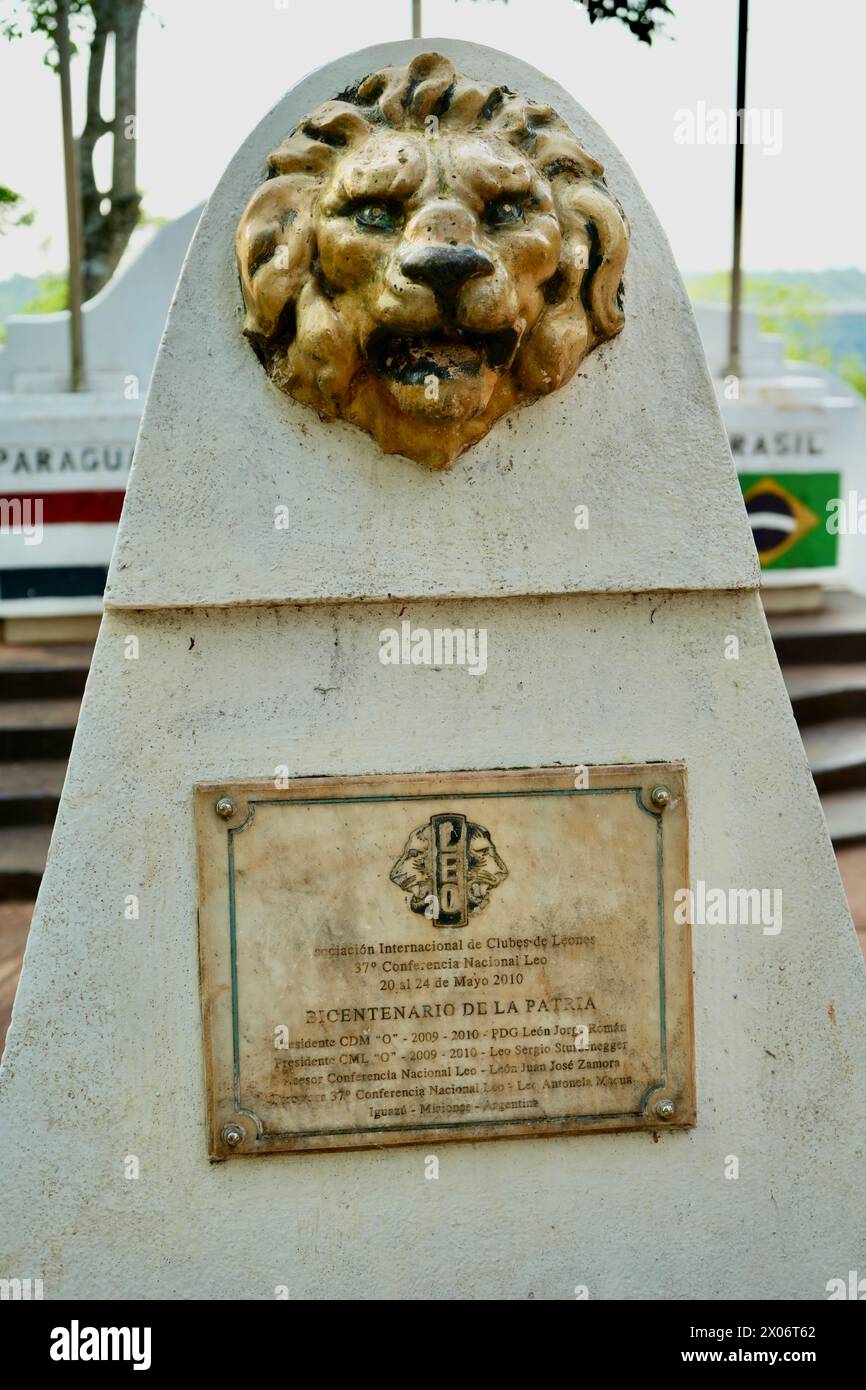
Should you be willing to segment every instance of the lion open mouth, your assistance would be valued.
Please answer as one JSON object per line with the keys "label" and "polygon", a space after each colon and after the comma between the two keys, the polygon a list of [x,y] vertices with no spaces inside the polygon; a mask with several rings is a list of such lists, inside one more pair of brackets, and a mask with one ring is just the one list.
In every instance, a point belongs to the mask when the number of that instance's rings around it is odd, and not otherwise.
{"label": "lion open mouth", "polygon": [[520,336],[514,327],[490,333],[474,333],[460,330],[444,331],[423,335],[400,335],[387,330],[378,330],[367,343],[367,357],[372,369],[377,375],[405,385],[423,385],[431,375],[442,381],[478,375],[485,366],[497,371],[507,368],[514,357]]}

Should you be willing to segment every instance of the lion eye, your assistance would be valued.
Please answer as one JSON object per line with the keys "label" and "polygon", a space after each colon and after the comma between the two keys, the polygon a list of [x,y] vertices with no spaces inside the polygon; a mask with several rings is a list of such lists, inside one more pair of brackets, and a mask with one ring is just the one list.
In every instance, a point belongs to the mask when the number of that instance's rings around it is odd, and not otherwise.
{"label": "lion eye", "polygon": [[355,221],[358,226],[373,230],[390,232],[396,230],[401,221],[400,213],[393,205],[383,202],[370,201],[357,206],[353,209]]}
{"label": "lion eye", "polygon": [[484,220],[490,226],[495,228],[510,226],[525,220],[524,208],[521,202],[513,198],[502,197],[492,201],[485,206],[484,213]]}

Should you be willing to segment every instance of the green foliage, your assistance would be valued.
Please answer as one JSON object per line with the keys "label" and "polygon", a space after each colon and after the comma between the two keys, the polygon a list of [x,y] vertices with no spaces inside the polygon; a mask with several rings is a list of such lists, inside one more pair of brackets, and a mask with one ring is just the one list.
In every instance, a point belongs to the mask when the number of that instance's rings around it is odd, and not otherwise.
{"label": "green foliage", "polygon": [[11,228],[19,226],[27,226],[33,223],[35,215],[32,210],[23,210],[22,205],[22,196],[6,186],[0,184],[0,236]]}
{"label": "green foliage", "polygon": [[59,311],[68,308],[68,285],[65,276],[58,276],[46,275],[41,278],[37,294],[24,305],[20,312],[26,314],[41,314]]}
{"label": "green foliage", "polygon": [[[826,296],[811,285],[802,281],[781,284],[775,277],[744,275],[742,285],[743,308],[757,310],[761,331],[782,333],[785,338],[786,354],[795,359],[818,361],[824,345],[821,335],[822,318],[827,304]],[[726,271],[690,279],[687,284],[691,297],[696,300],[727,303],[730,299],[731,273]]]}
{"label": "green foliage", "polygon": [[[36,282],[20,275],[0,284],[0,313],[4,317],[10,313],[33,314],[54,312],[68,308],[68,289],[66,280],[64,276],[45,275]],[[5,325],[0,321],[0,345],[7,339]],[[32,291],[34,285],[37,293],[28,293],[28,289]],[[27,297],[21,303],[22,295]]]}
{"label": "green foliage", "polygon": [[[58,5],[56,0],[10,0],[8,16],[0,20],[0,35],[10,40],[18,39],[28,32],[40,34],[50,42],[43,61],[54,70],[57,66],[56,35]],[[70,19],[70,46],[75,53],[74,34],[83,19],[92,19],[91,0],[67,0]]]}
{"label": "green foliage", "polygon": [[766,278],[752,277],[747,302],[758,310],[758,323],[762,332],[778,332],[784,336],[786,356],[796,360],[811,361],[826,367],[832,366],[833,352],[824,341],[822,331],[827,301],[822,293],[805,284],[782,285]]}
{"label": "green foliage", "polygon": [[846,268],[830,268],[819,271],[800,272],[774,271],[771,278],[780,285],[807,284],[836,304],[849,303],[866,304],[866,271],[853,267]]}
{"label": "green foliage", "polygon": [[[77,139],[82,240],[81,261],[84,300],[92,298],[112,276],[139,218],[140,196],[135,180],[136,154],[135,141],[122,139],[121,122],[134,116],[136,104],[136,52],[138,28],[145,0],[66,0],[63,6],[59,0],[7,0],[11,12],[0,20],[0,34],[12,41],[29,33],[47,41],[45,61],[52,70],[59,71],[58,37],[63,13],[70,15],[70,44],[76,35],[87,58],[85,126]],[[111,188],[103,190],[97,185],[93,154],[101,137],[110,133],[113,139]],[[103,68],[112,44],[114,63],[114,117],[103,117],[100,102]]]}
{"label": "green foliage", "polygon": [[138,226],[151,226],[160,229],[168,224],[169,218],[164,215],[151,213],[142,206],[139,210]]}
{"label": "green foliage", "polygon": [[[835,304],[866,304],[866,272],[855,267],[845,268],[834,268],[818,271],[776,271],[764,276],[745,276],[745,295],[749,299],[754,285],[764,283],[780,289],[796,287],[802,293],[807,290],[817,304],[831,302]],[[730,272],[725,271],[689,277],[687,283],[692,299],[726,303],[730,296]]]}
{"label": "green foliage", "polygon": [[664,0],[576,0],[587,12],[590,24],[607,19],[615,19],[626,25],[630,32],[642,42],[651,45],[653,36],[664,31],[661,23],[666,16],[674,17],[674,12]]}
{"label": "green foliage", "polygon": [[0,322],[11,314],[20,313],[27,302],[32,299],[39,288],[39,279],[16,274],[10,278],[0,282]]}
{"label": "green foliage", "polygon": [[845,381],[866,398],[866,364],[857,352],[844,355],[838,365],[839,373]]}
{"label": "green foliage", "polygon": [[662,31],[662,22],[665,17],[675,15],[667,3],[655,2],[651,0],[576,0],[587,9],[590,24],[606,19],[616,19],[625,24],[632,34],[641,41],[650,45],[655,34]]}
{"label": "green foliage", "polygon": [[[827,277],[836,277],[836,283],[844,283],[853,294],[863,294],[862,281],[866,281],[861,271],[852,270],[839,272],[828,271],[806,276],[783,274],[768,276],[744,275],[742,289],[743,307],[757,312],[760,331],[782,334],[787,358],[811,363],[834,370],[862,394],[866,396],[866,365],[858,352],[849,352],[835,363],[833,350],[825,338],[829,296],[823,286],[829,283]],[[692,299],[696,301],[728,303],[730,299],[730,271],[687,278],[687,288]]]}

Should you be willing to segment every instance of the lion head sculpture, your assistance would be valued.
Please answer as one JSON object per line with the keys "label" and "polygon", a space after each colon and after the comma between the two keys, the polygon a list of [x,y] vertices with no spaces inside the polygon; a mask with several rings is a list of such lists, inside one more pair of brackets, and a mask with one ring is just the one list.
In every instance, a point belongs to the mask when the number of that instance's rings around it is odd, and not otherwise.
{"label": "lion head sculpture", "polygon": [[603,181],[603,171],[551,108],[459,75],[446,57],[430,53],[368,76],[306,117],[269,159],[270,178],[256,191],[239,221],[236,246],[246,312],[244,330],[275,385],[328,417],[343,417],[371,433],[382,448],[436,468],[447,467],[507,410],[563,386],[588,352],[620,331],[623,325],[621,280],[630,238],[625,216]]}

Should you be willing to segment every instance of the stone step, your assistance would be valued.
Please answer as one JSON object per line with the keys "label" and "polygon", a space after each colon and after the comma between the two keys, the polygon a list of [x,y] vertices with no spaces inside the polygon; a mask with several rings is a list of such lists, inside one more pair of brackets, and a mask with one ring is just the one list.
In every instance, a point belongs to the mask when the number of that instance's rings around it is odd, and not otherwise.
{"label": "stone step", "polygon": [[838,851],[837,860],[852,917],[864,957],[866,957],[866,845],[841,846]]}
{"label": "stone step", "polygon": [[825,792],[820,799],[832,841],[836,849],[858,845],[866,845],[866,788],[853,788],[855,789]]}
{"label": "stone step", "polygon": [[822,608],[816,612],[771,615],[768,620],[778,659],[783,666],[813,663],[866,662],[866,597],[848,592],[828,592]]}
{"label": "stone step", "polygon": [[0,645],[0,700],[22,700],[81,696],[83,692],[92,656],[92,645],[81,643],[54,646]]}
{"label": "stone step", "polygon": [[820,793],[866,787],[866,717],[836,720],[804,727],[800,733],[817,788]]}
{"label": "stone step", "polygon": [[0,901],[35,898],[45,866],[51,835],[51,825],[31,825],[0,828]]}
{"label": "stone step", "polygon": [[3,1048],[10,1019],[13,1002],[33,909],[32,901],[14,901],[0,902],[0,1055]]}
{"label": "stone step", "polygon": [[32,824],[52,824],[56,814],[66,769],[66,762],[60,759],[0,763],[0,826]]}
{"label": "stone step", "polygon": [[0,762],[19,762],[32,759],[47,760],[66,758],[70,750],[79,712],[80,700],[76,698],[57,699],[16,700],[0,703]]}
{"label": "stone step", "polygon": [[783,674],[797,721],[801,727],[830,720],[866,716],[866,661],[785,667]]}

